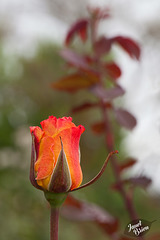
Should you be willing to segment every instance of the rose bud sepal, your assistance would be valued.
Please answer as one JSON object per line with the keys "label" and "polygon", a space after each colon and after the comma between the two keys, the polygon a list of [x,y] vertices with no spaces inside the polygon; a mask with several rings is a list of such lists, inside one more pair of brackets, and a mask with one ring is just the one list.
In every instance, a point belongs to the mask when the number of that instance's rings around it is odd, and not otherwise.
{"label": "rose bud sepal", "polygon": [[71,175],[70,177],[70,172],[68,164],[65,153],[63,147],[63,145],[61,137],[60,136],[61,146],[61,150],[55,167],[53,171],[49,185],[49,189],[48,187],[49,192],[60,193],[68,192],[70,189],[72,184]]}
{"label": "rose bud sepal", "polygon": [[29,176],[31,184],[36,188],[40,190],[43,190],[42,187],[37,184],[35,177],[35,173],[34,166],[36,161],[36,157],[35,142],[35,138],[32,132],[32,145],[31,156],[30,171],[30,176]]}

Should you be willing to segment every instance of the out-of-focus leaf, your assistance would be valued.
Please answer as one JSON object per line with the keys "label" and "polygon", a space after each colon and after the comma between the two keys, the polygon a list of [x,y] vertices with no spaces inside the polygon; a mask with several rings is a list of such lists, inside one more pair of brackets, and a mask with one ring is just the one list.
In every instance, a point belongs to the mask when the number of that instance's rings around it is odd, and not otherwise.
{"label": "out-of-focus leaf", "polygon": [[95,107],[99,106],[98,105],[98,103],[92,103],[86,102],[88,103],[85,103],[76,107],[72,108],[72,113],[76,113],[81,111]]}
{"label": "out-of-focus leaf", "polygon": [[124,95],[125,92],[123,88],[122,88],[118,85],[113,88],[105,90],[105,89],[100,86],[96,85],[89,90],[98,97],[104,100],[104,101],[108,101],[107,102],[113,99],[121,96]]}
{"label": "out-of-focus leaf", "polygon": [[133,40],[131,38],[120,36],[116,36],[118,37],[115,37],[111,39],[113,43],[114,42],[118,43],[127,53],[128,53],[131,58],[136,58],[138,61],[140,57],[140,51],[141,53],[139,45]]}
{"label": "out-of-focus leaf", "polygon": [[113,62],[114,63],[108,63],[104,65],[104,67],[107,71],[107,73],[112,79],[116,79],[120,77],[121,75],[121,70],[117,64]]}
{"label": "out-of-focus leaf", "polygon": [[112,42],[111,40],[105,37],[101,37],[94,45],[94,49],[97,56],[97,57],[101,57],[101,56],[106,54],[110,51]]}
{"label": "out-of-focus leaf", "polygon": [[136,119],[132,114],[125,110],[121,108],[116,108],[118,109],[114,109],[115,115],[116,118],[119,124],[128,129],[131,130],[135,127],[137,123]]}
{"label": "out-of-focus leaf", "polygon": [[129,183],[135,185],[133,186],[138,186],[146,188],[147,187],[151,184],[152,180],[149,178],[145,176],[140,176],[138,177],[134,177],[126,179],[123,180],[124,183]]}
{"label": "out-of-focus leaf", "polygon": [[120,165],[119,166],[119,171],[122,172],[122,171],[127,169],[133,166],[137,161],[136,160],[132,158],[127,158],[129,159],[125,159],[127,160],[125,161]]}
{"label": "out-of-focus leaf", "polygon": [[71,220],[76,221],[90,221],[94,222],[100,226],[107,234],[111,235],[117,232],[118,228],[118,220],[107,212],[107,211],[100,207],[94,204],[85,202],[83,201],[78,201],[80,200],[74,198],[70,195],[69,194],[64,204],[61,213],[62,211],[62,215]]}
{"label": "out-of-focus leaf", "polygon": [[67,34],[65,41],[66,46],[68,46],[71,42],[72,41],[74,36],[77,34],[80,36],[83,41],[85,41],[87,38],[87,32],[88,20],[86,19],[82,19],[80,20],[79,20],[71,26],[71,27]]}
{"label": "out-of-focus leaf", "polygon": [[109,109],[112,109],[113,106],[112,106],[111,102],[107,101],[105,102],[103,103],[105,103],[105,107]]}
{"label": "out-of-focus leaf", "polygon": [[105,126],[104,122],[100,122],[93,124],[91,127],[93,132],[97,134],[99,134],[104,133],[105,127]]}
{"label": "out-of-focus leaf", "polygon": [[86,61],[89,65],[93,64],[95,60],[94,58],[88,55],[85,55],[84,57]]}
{"label": "out-of-focus leaf", "polygon": [[[150,178],[143,176],[139,176],[141,177],[133,177],[125,179],[122,180],[122,183],[125,184],[130,184],[135,187],[138,186],[142,187],[143,188],[147,188],[151,183],[152,182]],[[111,185],[111,188],[114,190],[119,190],[119,184],[117,183],[115,183]]]}
{"label": "out-of-focus leaf", "polygon": [[[94,124],[91,126],[92,131],[96,134],[100,134],[105,133],[105,123],[103,122],[99,122]],[[111,132],[107,134],[106,138],[107,144],[108,146],[112,146],[113,145],[113,141],[114,137],[112,133]]]}
{"label": "out-of-focus leaf", "polygon": [[85,42],[87,39],[87,24],[86,27],[80,29],[79,31],[79,35],[83,42]]}
{"label": "out-of-focus leaf", "polygon": [[88,64],[87,59],[86,61],[85,57],[83,57],[72,51],[68,49],[65,49],[61,51],[60,54],[67,62],[75,67],[86,70],[88,70],[86,69],[90,70],[90,66]]}
{"label": "out-of-focus leaf", "polygon": [[98,82],[98,78],[94,75],[88,74],[83,74],[78,72],[73,74],[72,74],[60,79],[60,80],[53,83],[52,84],[51,86],[55,89],[67,91],[72,92],[78,91],[78,90],[87,88],[92,86]]}

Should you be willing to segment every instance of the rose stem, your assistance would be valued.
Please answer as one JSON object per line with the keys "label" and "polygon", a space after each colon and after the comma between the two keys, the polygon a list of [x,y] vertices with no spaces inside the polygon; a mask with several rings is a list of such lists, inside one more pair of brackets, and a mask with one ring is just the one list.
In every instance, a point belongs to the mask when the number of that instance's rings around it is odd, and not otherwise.
{"label": "rose stem", "polygon": [[59,208],[57,208],[51,207],[50,222],[50,240],[58,240],[58,233],[59,217]]}

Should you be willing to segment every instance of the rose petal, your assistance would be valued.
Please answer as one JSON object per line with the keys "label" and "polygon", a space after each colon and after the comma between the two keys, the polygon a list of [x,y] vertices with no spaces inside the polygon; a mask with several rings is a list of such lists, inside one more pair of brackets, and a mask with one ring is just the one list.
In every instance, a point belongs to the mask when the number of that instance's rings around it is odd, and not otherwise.
{"label": "rose petal", "polygon": [[78,187],[81,184],[82,180],[82,173],[80,163],[80,162],[79,142],[81,134],[83,133],[85,129],[84,127],[80,125],[80,126],[67,129],[63,130],[60,134],[60,135],[62,139],[64,150],[67,160],[69,167],[72,183],[71,190]]}
{"label": "rose petal", "polygon": [[35,146],[36,154],[38,157],[39,149],[39,144],[44,134],[44,130],[43,132],[42,129],[39,127],[30,127],[30,131],[32,135],[33,134],[35,138],[34,137],[35,141]]}
{"label": "rose petal", "polygon": [[51,136],[55,134],[56,133],[57,119],[57,118],[53,116],[49,116],[49,118],[45,120],[44,120],[40,123],[44,132],[46,133],[44,134]]}
{"label": "rose petal", "polygon": [[68,128],[75,127],[75,125],[72,121],[72,118],[70,117],[65,117],[57,119],[57,129],[58,133],[63,130]]}
{"label": "rose petal", "polygon": [[35,164],[35,171],[37,172],[37,176],[36,180],[40,180],[45,178],[49,176],[52,173],[55,162],[54,156],[52,151],[51,148],[54,143],[54,139],[51,137],[47,137],[49,136],[42,138],[39,150],[39,153],[38,158]]}

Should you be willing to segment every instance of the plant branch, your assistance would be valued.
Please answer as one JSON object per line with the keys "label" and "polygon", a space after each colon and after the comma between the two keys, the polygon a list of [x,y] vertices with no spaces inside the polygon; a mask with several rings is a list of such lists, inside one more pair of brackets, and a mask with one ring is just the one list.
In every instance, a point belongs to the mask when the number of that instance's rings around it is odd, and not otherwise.
{"label": "plant branch", "polygon": [[[113,156],[111,163],[112,167],[115,177],[117,183],[119,187],[119,192],[120,192],[122,197],[124,200],[125,206],[132,220],[137,219],[138,217],[134,208],[134,206],[132,200],[125,190],[123,183],[121,180],[121,178],[117,162],[115,156]],[[108,109],[107,109],[105,104],[103,98],[100,98],[100,107],[103,115],[103,119],[105,126],[105,141],[106,147],[109,152],[112,152],[115,146],[113,134],[111,126],[108,115]],[[94,52],[94,44],[96,40],[97,36],[96,37],[97,29],[97,24],[91,24],[91,42],[93,50]],[[102,77],[101,76],[99,84],[103,89],[104,87],[104,85]],[[98,58],[96,64],[98,69],[100,63]],[[94,54],[96,55],[95,51]]]}
{"label": "plant branch", "polygon": [[[117,183],[119,188],[119,192],[120,192],[124,200],[126,208],[127,209],[131,219],[133,220],[138,218],[138,217],[134,208],[132,200],[128,194],[126,192],[123,185],[118,167],[118,165],[115,157],[113,157],[112,162],[112,167],[116,180]],[[106,108],[102,100],[101,102],[101,107],[103,115],[103,117],[105,125],[106,144],[108,151],[112,151],[112,150],[114,146],[114,142],[113,135],[110,123],[108,116],[108,113]]]}

